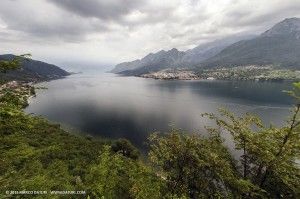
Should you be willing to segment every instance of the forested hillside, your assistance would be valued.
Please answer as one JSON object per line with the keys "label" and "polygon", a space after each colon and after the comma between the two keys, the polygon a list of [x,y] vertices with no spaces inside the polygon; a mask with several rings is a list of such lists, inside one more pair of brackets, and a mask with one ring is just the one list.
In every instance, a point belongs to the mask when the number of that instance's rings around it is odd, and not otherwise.
{"label": "forested hillside", "polygon": [[[28,58],[20,60],[20,65],[21,67],[16,70],[11,70],[7,71],[4,73],[0,73],[0,79],[3,80],[18,80],[30,82],[35,81],[44,81],[48,80],[61,78],[70,75],[68,74],[71,74],[55,65],[39,61]],[[0,55],[0,61],[8,61],[13,60],[17,58],[17,56],[11,54],[8,54],[4,55]]]}

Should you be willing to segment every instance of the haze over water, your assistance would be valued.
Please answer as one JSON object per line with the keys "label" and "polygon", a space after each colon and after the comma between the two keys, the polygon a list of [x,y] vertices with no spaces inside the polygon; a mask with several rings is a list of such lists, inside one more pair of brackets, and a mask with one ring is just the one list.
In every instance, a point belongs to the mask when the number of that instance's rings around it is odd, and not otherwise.
{"label": "haze over water", "polygon": [[104,73],[100,74],[76,74],[63,79],[37,84],[49,88],[45,90],[37,90],[37,97],[30,99],[30,105],[26,108],[26,112],[41,115],[54,122],[62,124],[65,128],[77,130],[89,135],[111,138],[127,138],[136,146],[143,148],[144,142],[150,133],[156,131],[166,132],[172,125],[190,132],[204,133],[203,126],[211,124],[208,120],[201,117],[201,113],[214,112],[220,107],[225,107],[238,114],[248,112],[259,115],[266,124],[273,123],[279,125],[288,118],[292,99],[281,90],[289,90],[292,86],[287,82],[282,83],[270,82],[256,82],[210,81],[206,80],[200,81],[171,81],[147,79],[132,77],[123,77],[112,74]]}

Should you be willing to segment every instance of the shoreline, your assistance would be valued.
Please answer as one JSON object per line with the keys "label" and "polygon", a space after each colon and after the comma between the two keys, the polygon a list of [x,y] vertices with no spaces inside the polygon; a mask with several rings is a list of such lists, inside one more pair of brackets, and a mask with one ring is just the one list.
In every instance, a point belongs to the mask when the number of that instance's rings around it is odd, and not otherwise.
{"label": "shoreline", "polygon": [[287,82],[300,81],[300,70],[285,69],[281,69],[270,67],[246,66],[248,67],[219,68],[213,69],[194,70],[190,69],[166,69],[154,72],[150,72],[142,74],[135,74],[117,73],[115,74],[126,76],[131,76],[161,80],[212,80],[210,81],[217,80],[242,81],[272,82]]}
{"label": "shoreline", "polygon": [[275,79],[262,79],[258,80],[254,79],[220,79],[198,78],[188,78],[184,79],[176,78],[162,78],[152,77],[134,76],[127,76],[130,77],[137,77],[145,79],[161,80],[168,81],[206,81],[204,80],[209,81],[244,81],[261,82],[293,82],[300,81],[300,79],[279,79],[281,80]]}

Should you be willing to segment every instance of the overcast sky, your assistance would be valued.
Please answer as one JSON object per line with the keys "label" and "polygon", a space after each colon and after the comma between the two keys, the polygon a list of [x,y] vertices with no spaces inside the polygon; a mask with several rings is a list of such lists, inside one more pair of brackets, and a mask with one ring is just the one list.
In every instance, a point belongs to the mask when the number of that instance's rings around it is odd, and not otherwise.
{"label": "overcast sky", "polygon": [[285,18],[300,17],[300,0],[166,0],[0,0],[0,54],[9,53],[21,54],[26,53],[31,53],[34,59],[38,59],[57,64],[76,62],[81,63],[108,63],[113,64],[123,61],[129,61],[162,49],[166,50],[175,47],[181,50],[185,50],[205,42],[236,34],[258,34]]}

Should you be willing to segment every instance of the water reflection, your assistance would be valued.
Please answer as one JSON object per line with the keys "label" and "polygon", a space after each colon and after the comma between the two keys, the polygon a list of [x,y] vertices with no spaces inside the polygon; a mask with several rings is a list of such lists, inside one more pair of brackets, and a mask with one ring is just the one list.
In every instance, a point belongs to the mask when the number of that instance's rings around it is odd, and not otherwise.
{"label": "water reflection", "polygon": [[32,99],[29,106],[26,110],[27,112],[45,116],[50,120],[71,126],[81,131],[92,135],[113,138],[123,137],[129,139],[137,146],[142,148],[145,140],[151,131],[166,131],[171,124],[188,131],[198,131],[203,132],[203,126],[209,124],[207,120],[201,118],[200,114],[206,112],[216,112],[217,107],[224,106],[236,113],[251,112],[261,116],[266,123],[272,122],[276,124],[282,124],[283,119],[288,115],[289,107],[292,102],[290,98],[285,94],[280,91],[290,89],[290,83],[273,83],[210,81],[167,81],[137,78],[135,77],[121,77],[110,74],[92,75],[74,75],[64,79],[43,83],[40,85],[47,87],[47,90],[38,90],[37,97]]}

